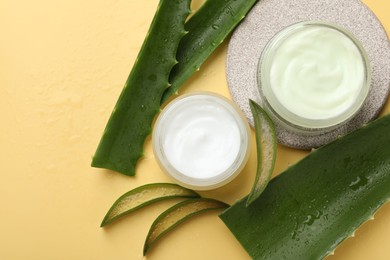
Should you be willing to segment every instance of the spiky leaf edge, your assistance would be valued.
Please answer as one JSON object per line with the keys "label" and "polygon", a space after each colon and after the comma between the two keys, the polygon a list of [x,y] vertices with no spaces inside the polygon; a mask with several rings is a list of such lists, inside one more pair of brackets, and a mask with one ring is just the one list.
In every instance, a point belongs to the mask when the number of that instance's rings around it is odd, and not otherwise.
{"label": "spiky leaf edge", "polygon": [[168,80],[170,71],[175,64],[177,64],[176,53],[180,40],[186,33],[184,26],[185,21],[190,12],[190,0],[181,0],[177,1],[165,0],[160,0],[158,7],[149,30],[127,81],[111,115],[92,161],[92,166],[96,167],[110,169],[131,176],[135,175],[136,164],[143,154],[143,145],[146,138],[151,133],[151,126],[154,118],[160,109],[160,101],[163,93],[169,86]]}

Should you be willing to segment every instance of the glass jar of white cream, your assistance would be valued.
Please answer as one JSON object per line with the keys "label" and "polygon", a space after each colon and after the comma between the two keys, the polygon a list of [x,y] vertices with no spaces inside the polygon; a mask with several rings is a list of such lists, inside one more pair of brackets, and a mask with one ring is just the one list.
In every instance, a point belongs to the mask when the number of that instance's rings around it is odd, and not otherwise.
{"label": "glass jar of white cream", "polygon": [[339,26],[323,22],[310,21],[294,24],[284,29],[273,37],[263,51],[258,67],[258,83],[262,103],[275,122],[287,130],[301,134],[317,135],[327,132],[349,121],[359,110],[363,104],[368,94],[371,81],[371,70],[367,55],[364,49],[357,39],[349,32]]}
{"label": "glass jar of white cream", "polygon": [[153,148],[157,161],[164,172],[181,185],[196,190],[207,190],[217,188],[229,182],[238,175],[248,160],[250,139],[249,126],[242,112],[229,100],[219,95],[202,92],[179,97],[172,101],[160,114],[155,124],[152,137]]}

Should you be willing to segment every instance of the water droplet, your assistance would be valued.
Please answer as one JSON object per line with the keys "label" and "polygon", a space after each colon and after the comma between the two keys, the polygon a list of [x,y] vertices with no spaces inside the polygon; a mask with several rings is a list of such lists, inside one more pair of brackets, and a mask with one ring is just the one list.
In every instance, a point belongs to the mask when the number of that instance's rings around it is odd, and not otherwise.
{"label": "water droplet", "polygon": [[349,188],[350,188],[355,191],[364,186],[368,183],[368,179],[366,177],[362,176],[358,176],[357,178],[350,183]]}
{"label": "water droplet", "polygon": [[311,225],[312,225],[315,219],[314,216],[313,216],[309,214],[309,215],[306,216],[306,218],[303,223],[310,226]]}
{"label": "water droplet", "polygon": [[146,110],[146,106],[145,105],[141,105],[140,108],[141,111],[145,111]]}
{"label": "water droplet", "polygon": [[294,239],[295,239],[295,238],[297,234],[295,231],[291,233],[291,238]]}

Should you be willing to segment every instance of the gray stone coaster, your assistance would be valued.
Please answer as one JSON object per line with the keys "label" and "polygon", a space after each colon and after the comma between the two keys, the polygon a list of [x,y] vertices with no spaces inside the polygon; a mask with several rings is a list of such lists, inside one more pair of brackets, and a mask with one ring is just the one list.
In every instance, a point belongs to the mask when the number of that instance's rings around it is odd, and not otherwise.
{"label": "gray stone coaster", "polygon": [[367,51],[372,69],[372,82],[369,94],[361,110],[351,121],[327,133],[316,136],[310,136],[293,133],[276,124],[277,137],[280,144],[299,149],[309,149],[318,147],[327,143],[360,127],[376,117],[385,103],[389,94],[390,82],[390,44],[386,33],[380,22],[368,7],[358,0],[261,0],[254,7],[248,15],[235,31],[229,43],[227,56],[226,69],[227,80],[230,92],[235,102],[245,114],[249,121],[253,126],[253,120],[249,106],[248,99],[252,99],[260,103],[260,98],[257,86],[257,65],[263,49],[267,43],[277,32],[290,25],[298,22],[311,20],[328,22],[337,24],[353,33]]}

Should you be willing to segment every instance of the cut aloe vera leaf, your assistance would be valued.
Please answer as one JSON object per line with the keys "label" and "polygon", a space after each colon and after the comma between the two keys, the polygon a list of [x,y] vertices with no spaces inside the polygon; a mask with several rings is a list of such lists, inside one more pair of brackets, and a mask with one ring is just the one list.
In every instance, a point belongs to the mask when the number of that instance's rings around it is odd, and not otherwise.
{"label": "cut aloe vera leaf", "polygon": [[186,220],[193,216],[198,215],[205,212],[215,210],[219,210],[227,208],[229,205],[217,200],[205,198],[198,198],[194,199],[189,199],[175,205],[170,208],[161,214],[153,223],[150,229],[145,242],[144,247],[143,254],[145,255],[156,242],[162,237],[181,223]]}
{"label": "cut aloe vera leaf", "polygon": [[390,115],[376,121],[313,152],[305,158],[272,180],[259,198],[250,206],[246,208],[246,197],[222,213],[220,217],[253,259],[321,259],[333,252],[339,243],[353,234],[358,227],[373,216],[379,207],[390,200]]}
{"label": "cut aloe vera leaf", "polygon": [[180,42],[177,54],[177,59],[179,62],[172,70],[169,81],[172,85],[166,90],[162,99],[162,103],[178,91],[183,84],[195,71],[199,70],[200,67],[239,23],[244,18],[247,13],[258,0],[210,0],[205,2],[197,12],[185,23],[185,28],[189,33],[184,36]]}
{"label": "cut aloe vera leaf", "polygon": [[274,169],[276,156],[276,132],[275,127],[272,121],[267,114],[258,104],[251,100],[249,100],[250,106],[253,115],[256,134],[257,160],[257,170],[255,180],[251,191],[247,199],[246,206],[248,206],[254,202],[261,194],[264,190],[268,184],[270,180]]}
{"label": "cut aloe vera leaf", "polygon": [[189,6],[191,0],[179,0],[175,1],[167,0],[161,0],[147,35],[128,79],[109,120],[96,152],[93,158],[92,166],[109,169],[131,176],[135,174],[135,167],[137,162],[142,155],[144,141],[151,131],[151,127],[154,117],[160,109],[160,101],[163,93],[169,85],[168,80],[169,74],[172,68],[177,62],[175,55],[180,40],[185,34],[184,23],[190,11]]}
{"label": "cut aloe vera leaf", "polygon": [[200,196],[197,193],[191,190],[187,189],[175,184],[167,183],[155,183],[141,186],[130,191],[124,194],[116,200],[109,210],[101,223],[101,227],[102,227],[116,220],[117,219],[134,211],[159,201],[177,198],[196,198]]}

